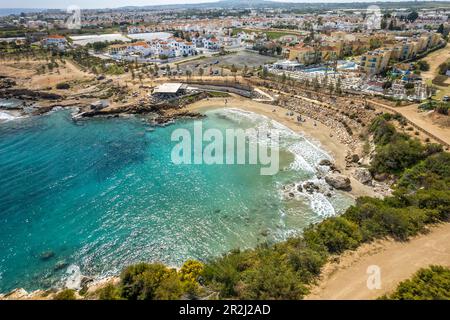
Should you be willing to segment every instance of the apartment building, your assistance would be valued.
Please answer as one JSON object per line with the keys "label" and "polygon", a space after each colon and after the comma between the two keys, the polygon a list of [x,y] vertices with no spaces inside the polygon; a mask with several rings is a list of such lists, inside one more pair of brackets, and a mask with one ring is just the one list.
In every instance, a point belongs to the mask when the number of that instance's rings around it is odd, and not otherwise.
{"label": "apartment building", "polygon": [[392,50],[385,48],[383,49],[379,49],[367,52],[361,56],[360,65],[360,70],[370,75],[374,75],[379,73],[385,70],[388,65]]}
{"label": "apartment building", "polygon": [[317,51],[311,46],[301,44],[294,47],[288,48],[286,53],[288,54],[288,60],[295,61],[304,65],[307,65],[319,62],[321,58],[321,53]]}

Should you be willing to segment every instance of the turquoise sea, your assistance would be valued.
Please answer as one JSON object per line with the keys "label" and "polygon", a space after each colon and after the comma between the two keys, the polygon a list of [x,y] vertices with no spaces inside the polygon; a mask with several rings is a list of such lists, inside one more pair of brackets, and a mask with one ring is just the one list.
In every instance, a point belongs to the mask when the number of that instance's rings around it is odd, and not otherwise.
{"label": "turquoise sea", "polygon": [[305,226],[338,212],[353,202],[346,194],[334,193],[330,199],[321,193],[303,194],[298,192],[295,183],[310,180],[323,184],[317,177],[316,163],[329,156],[314,144],[268,118],[236,109],[218,109],[206,110],[207,117],[202,119],[204,128],[235,128],[268,127],[281,131],[281,170],[275,176],[261,176],[259,165],[174,165],[170,158],[172,148],[171,133],[177,128],[193,129],[194,120],[179,120],[175,124],[150,131],[140,117],[104,119],[93,119],[76,123],[72,121],[70,111],[63,110],[36,117],[28,117],[0,122],[0,293],[19,287],[31,290],[63,285],[81,274],[96,277],[102,277],[119,273],[124,266],[141,261],[160,261],[172,266],[179,266],[188,258],[207,259],[224,253],[234,248],[250,248],[261,242],[279,241],[300,233]]}

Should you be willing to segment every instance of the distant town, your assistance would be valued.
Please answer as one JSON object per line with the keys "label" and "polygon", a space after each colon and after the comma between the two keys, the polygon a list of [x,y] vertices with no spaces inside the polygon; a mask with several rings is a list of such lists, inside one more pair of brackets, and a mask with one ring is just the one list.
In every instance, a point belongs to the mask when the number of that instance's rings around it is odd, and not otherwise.
{"label": "distant town", "polygon": [[[449,30],[450,7],[437,5],[411,10],[405,6],[394,9],[372,8],[367,9],[347,9],[313,10],[303,13],[283,8],[199,9],[193,12],[185,8],[168,10],[146,8],[141,10],[123,8],[114,10],[81,10],[79,27],[73,30],[66,28],[70,14],[57,10],[48,10],[35,13],[23,13],[0,18],[1,42],[13,43],[17,46],[39,45],[61,51],[72,50],[87,50],[90,55],[106,60],[163,65],[167,63],[176,63],[181,66],[173,74],[203,74],[218,75],[223,73],[208,64],[203,67],[202,59],[214,56],[220,57],[240,53],[256,53],[261,56],[260,61],[245,62],[244,56],[240,68],[260,68],[262,73],[268,73],[317,85],[335,86],[339,90],[355,91],[386,96],[402,100],[420,101],[432,95],[433,88],[421,78],[420,73],[427,66],[419,65],[413,61],[443,46]],[[170,72],[161,70],[156,76],[170,76]],[[186,61],[195,61],[199,62],[180,69]],[[269,63],[263,57],[270,57],[277,61]]]}

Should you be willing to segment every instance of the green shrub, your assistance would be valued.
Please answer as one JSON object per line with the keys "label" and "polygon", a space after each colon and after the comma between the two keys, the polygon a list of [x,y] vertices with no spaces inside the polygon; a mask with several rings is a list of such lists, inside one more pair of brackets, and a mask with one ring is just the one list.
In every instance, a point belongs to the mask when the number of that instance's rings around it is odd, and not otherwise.
{"label": "green shrub", "polygon": [[76,298],[75,291],[71,289],[66,289],[56,294],[53,298],[55,300],[76,300]]}
{"label": "green shrub", "polygon": [[132,300],[154,300],[179,299],[183,293],[181,282],[178,277],[176,270],[168,268],[162,264],[157,263],[153,264],[141,263],[127,267],[121,274],[121,287],[122,297]]}
{"label": "green shrub", "polygon": [[307,244],[313,247],[322,245],[331,253],[341,253],[346,250],[356,248],[360,243],[362,239],[362,235],[356,224],[342,217],[335,217],[324,220],[322,223],[311,227],[304,231],[304,238]]}
{"label": "green shrub", "polygon": [[400,300],[450,300],[450,268],[439,266],[431,266],[428,268],[421,268],[412,278],[400,283],[395,291],[391,294],[381,297],[381,299]]}
{"label": "green shrub", "polygon": [[423,60],[421,60],[417,62],[417,66],[420,71],[429,71],[430,69],[430,67],[429,63]]}
{"label": "green shrub", "polygon": [[371,164],[370,170],[374,173],[389,173],[398,175],[406,169],[412,166],[426,157],[425,150],[419,140],[415,139],[403,138],[405,137],[397,135],[390,143],[377,146],[376,150],[376,154]]}
{"label": "green shrub", "polygon": [[253,268],[244,273],[241,281],[239,281],[236,287],[236,291],[240,299],[263,300],[273,299],[294,300],[301,299],[308,291],[305,286],[299,278],[297,273],[291,268],[277,259],[274,259],[270,254],[266,257],[262,257],[257,268]]}
{"label": "green shrub", "polygon": [[203,274],[206,280],[212,287],[220,292],[223,297],[232,297],[237,295],[235,289],[237,284],[240,279],[241,273],[251,267],[254,260],[250,258],[250,252],[248,251],[241,252],[240,250],[234,250],[224,256],[213,260],[206,264]]}
{"label": "green shrub", "polygon": [[121,300],[122,298],[120,293],[120,289],[119,287],[112,284],[109,284],[104,287],[98,290],[97,290],[96,294],[97,294],[99,299],[102,300]]}
{"label": "green shrub", "polygon": [[[425,188],[429,189],[433,188],[447,190],[450,185],[450,154],[445,152],[439,152],[440,148],[433,150],[437,153],[431,155],[412,168],[406,170],[400,179],[399,179],[397,184],[399,188],[404,188],[408,190],[417,190],[421,188]],[[430,148],[436,148],[432,146]],[[429,148],[428,152],[430,152]]]}
{"label": "green shrub", "polygon": [[56,85],[56,89],[61,90],[65,90],[70,89],[70,84],[66,83],[59,83]]}

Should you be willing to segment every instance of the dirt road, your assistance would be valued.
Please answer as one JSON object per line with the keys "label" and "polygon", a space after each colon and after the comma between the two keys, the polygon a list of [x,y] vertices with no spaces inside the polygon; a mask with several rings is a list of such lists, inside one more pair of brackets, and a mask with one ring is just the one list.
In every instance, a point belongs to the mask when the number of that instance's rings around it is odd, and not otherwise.
{"label": "dirt road", "polygon": [[429,63],[430,67],[429,71],[423,72],[422,71],[421,76],[424,81],[427,80],[432,80],[437,74],[437,69],[439,65],[445,62],[449,59],[450,59],[450,47],[448,44],[447,46],[441,49],[435,51],[431,53],[421,60]]}
{"label": "dirt road", "polygon": [[[432,228],[428,234],[418,236],[407,242],[397,242],[385,240],[363,246],[354,252],[348,253],[340,258],[338,263],[330,263],[325,267],[322,279],[307,298],[311,300],[320,299],[374,299],[396,288],[399,282],[411,277],[418,269],[434,264],[450,266],[450,223],[445,223]],[[378,266],[381,273],[381,289],[369,290],[367,286],[368,275],[367,271],[369,266]]]}

